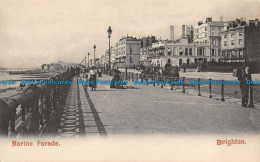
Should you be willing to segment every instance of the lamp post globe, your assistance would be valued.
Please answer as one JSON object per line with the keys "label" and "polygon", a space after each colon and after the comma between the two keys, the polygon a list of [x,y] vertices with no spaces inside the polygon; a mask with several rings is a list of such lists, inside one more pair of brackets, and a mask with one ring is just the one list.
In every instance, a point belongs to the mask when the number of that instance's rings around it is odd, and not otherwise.
{"label": "lamp post globe", "polygon": [[88,51],[88,70],[89,68],[89,59],[90,53]]}
{"label": "lamp post globe", "polygon": [[95,56],[96,45],[94,43],[93,49],[94,47],[94,67],[96,65],[96,61]]}

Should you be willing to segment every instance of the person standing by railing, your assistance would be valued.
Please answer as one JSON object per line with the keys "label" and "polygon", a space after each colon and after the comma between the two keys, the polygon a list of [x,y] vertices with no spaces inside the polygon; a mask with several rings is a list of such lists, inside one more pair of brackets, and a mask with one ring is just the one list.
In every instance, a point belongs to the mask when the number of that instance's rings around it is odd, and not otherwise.
{"label": "person standing by railing", "polygon": [[250,80],[250,82],[252,78],[251,77],[251,73],[249,67],[249,66],[244,67],[246,68],[239,69],[237,75],[238,79],[240,82],[240,86],[242,97],[242,105],[243,107],[247,107],[248,104],[249,84],[247,84],[247,80]]}

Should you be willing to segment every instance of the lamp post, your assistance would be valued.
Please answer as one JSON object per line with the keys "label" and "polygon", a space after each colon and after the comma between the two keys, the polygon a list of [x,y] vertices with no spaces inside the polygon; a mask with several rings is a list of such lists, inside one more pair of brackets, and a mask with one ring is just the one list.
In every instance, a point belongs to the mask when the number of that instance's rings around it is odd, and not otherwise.
{"label": "lamp post", "polygon": [[95,55],[96,46],[95,43],[93,47],[94,49],[94,66],[96,66],[96,62]]}
{"label": "lamp post", "polygon": [[108,32],[109,44],[109,70],[111,70],[110,61],[110,54],[111,56],[110,47],[110,40],[112,32],[111,26],[110,25],[107,31]]}
{"label": "lamp post", "polygon": [[[85,57],[85,68],[86,66],[86,55]],[[84,60],[84,59],[83,58],[83,60]]]}
{"label": "lamp post", "polygon": [[90,53],[88,51],[88,70],[89,68],[89,59]]}

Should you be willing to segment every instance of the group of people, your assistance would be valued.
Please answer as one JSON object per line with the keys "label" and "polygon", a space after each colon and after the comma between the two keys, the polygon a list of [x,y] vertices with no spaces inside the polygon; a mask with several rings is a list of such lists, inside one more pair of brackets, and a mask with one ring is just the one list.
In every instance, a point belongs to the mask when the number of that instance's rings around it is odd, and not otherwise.
{"label": "group of people", "polygon": [[[240,82],[240,86],[242,97],[242,105],[243,107],[247,107],[248,106],[249,92],[249,84],[247,84],[247,80],[251,80],[251,72],[249,68],[249,66],[245,66],[244,64],[244,66],[238,69],[237,68],[236,76]],[[73,68],[71,69],[75,74],[76,75],[81,75],[81,78],[86,81],[89,80],[89,87],[90,87],[92,91],[96,91],[97,86],[96,83],[97,78],[101,76],[101,71],[96,68],[96,67],[93,66],[88,69],[81,69],[78,67]],[[119,81],[120,79],[120,71],[118,70],[119,71],[114,71],[114,76],[112,80],[115,81]],[[166,71],[172,67],[169,62],[165,65],[165,67]],[[117,88],[117,85],[111,85],[110,89],[111,88]]]}
{"label": "group of people", "polygon": [[92,92],[93,90],[96,91],[97,85],[96,86],[96,81],[98,77],[98,72],[99,72],[97,68],[93,66],[88,69],[90,70],[84,69],[81,70],[81,74],[80,74],[82,79],[85,81],[88,81],[89,79],[89,84],[84,86],[89,86],[91,88]]}

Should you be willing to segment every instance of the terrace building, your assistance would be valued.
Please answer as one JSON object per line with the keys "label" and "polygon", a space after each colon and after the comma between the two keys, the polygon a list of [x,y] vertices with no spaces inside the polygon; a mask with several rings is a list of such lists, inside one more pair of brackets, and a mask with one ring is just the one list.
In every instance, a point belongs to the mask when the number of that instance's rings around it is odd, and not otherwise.
{"label": "terrace building", "polygon": [[174,42],[170,42],[166,44],[165,45],[165,63],[170,62],[171,65],[176,66],[181,66],[184,64],[190,65],[191,63],[195,63],[195,57],[194,48],[194,44],[188,40],[190,40],[190,37],[186,35],[187,36],[183,36],[179,39]]}
{"label": "terrace building", "polygon": [[152,59],[149,54],[149,50],[151,49],[153,43],[156,43],[157,41],[155,37],[156,36],[147,36],[149,37],[145,37],[141,39],[140,57],[140,58],[139,62],[144,64],[145,63],[149,63],[153,60]]}
{"label": "terrace building", "polygon": [[260,62],[260,24],[258,19],[248,21],[250,22],[246,24],[246,21],[242,19],[235,19],[237,20],[227,24],[226,23],[225,30],[221,32],[221,43],[222,47],[221,52],[222,52],[222,56],[221,60],[225,62],[239,62],[252,61],[256,61]]}
{"label": "terrace building", "polygon": [[226,22],[223,22],[222,18],[218,21],[212,21],[212,18],[206,18],[206,22],[199,21],[197,26],[194,27],[194,39],[193,37],[195,48],[195,54],[199,62],[200,61],[210,61],[214,62],[215,61],[219,61],[219,60],[221,56],[221,33],[224,29],[224,23]]}
{"label": "terrace building", "polygon": [[114,67],[119,68],[123,68],[127,67],[132,68],[138,65],[139,63],[140,56],[141,40],[130,36],[129,36],[121,38],[118,42],[117,42],[112,51],[115,54],[113,54],[115,57],[115,63]]}

